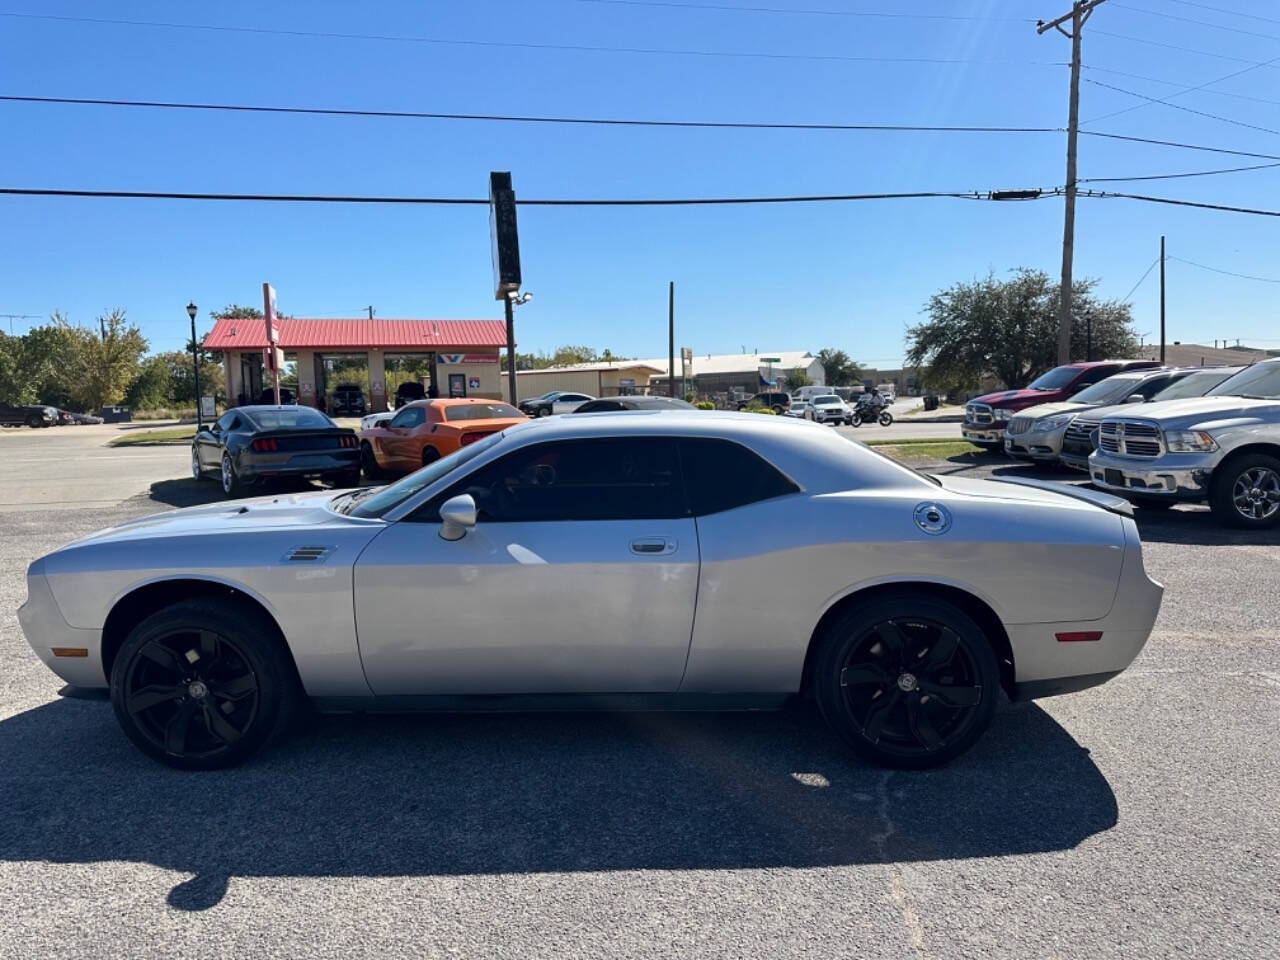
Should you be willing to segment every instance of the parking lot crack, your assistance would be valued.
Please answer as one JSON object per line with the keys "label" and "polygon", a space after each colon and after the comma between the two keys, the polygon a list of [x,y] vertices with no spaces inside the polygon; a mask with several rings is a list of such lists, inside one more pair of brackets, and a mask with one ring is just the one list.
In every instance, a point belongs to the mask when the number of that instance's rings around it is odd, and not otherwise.
{"label": "parking lot crack", "polygon": [[923,928],[918,914],[911,902],[901,867],[889,861],[888,852],[888,841],[898,830],[891,813],[891,802],[888,788],[895,771],[885,771],[877,784],[877,812],[883,828],[870,837],[880,860],[888,869],[890,878],[889,889],[890,896],[900,912],[907,931],[910,944],[917,958],[927,957]]}

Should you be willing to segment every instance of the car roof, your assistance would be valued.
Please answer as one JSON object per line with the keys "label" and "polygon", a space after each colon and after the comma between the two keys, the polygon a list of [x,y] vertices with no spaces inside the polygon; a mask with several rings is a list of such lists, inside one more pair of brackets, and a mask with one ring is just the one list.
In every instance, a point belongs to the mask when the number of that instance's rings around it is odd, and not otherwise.
{"label": "car roof", "polygon": [[505,400],[486,398],[471,398],[425,398],[405,404],[398,409],[405,409],[413,407],[428,407],[432,405],[441,406],[478,404],[506,404]]}

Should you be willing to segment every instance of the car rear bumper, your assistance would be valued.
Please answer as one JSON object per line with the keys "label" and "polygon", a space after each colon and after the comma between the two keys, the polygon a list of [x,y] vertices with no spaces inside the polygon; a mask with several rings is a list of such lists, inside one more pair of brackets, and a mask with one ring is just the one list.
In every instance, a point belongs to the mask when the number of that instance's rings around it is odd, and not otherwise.
{"label": "car rear bumper", "polygon": [[1195,501],[1207,498],[1212,469],[1201,458],[1194,455],[1167,455],[1148,462],[1136,462],[1131,459],[1110,456],[1099,451],[1088,457],[1087,468],[1094,485],[1112,491],[1168,499],[1174,501]]}
{"label": "car rear bumper", "polygon": [[304,453],[281,455],[268,454],[251,457],[242,456],[237,471],[240,479],[249,483],[257,479],[281,477],[306,478],[353,472],[359,469],[359,450],[354,448],[322,453]]}

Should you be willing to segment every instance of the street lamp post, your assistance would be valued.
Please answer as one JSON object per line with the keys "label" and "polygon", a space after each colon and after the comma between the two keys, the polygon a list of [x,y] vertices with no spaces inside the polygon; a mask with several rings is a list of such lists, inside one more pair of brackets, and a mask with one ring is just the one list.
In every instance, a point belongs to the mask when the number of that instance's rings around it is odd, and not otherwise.
{"label": "street lamp post", "polygon": [[197,422],[197,430],[202,429],[202,418],[199,373],[199,349],[196,337],[195,319],[198,311],[197,305],[189,301],[186,309],[190,319],[195,395]]}

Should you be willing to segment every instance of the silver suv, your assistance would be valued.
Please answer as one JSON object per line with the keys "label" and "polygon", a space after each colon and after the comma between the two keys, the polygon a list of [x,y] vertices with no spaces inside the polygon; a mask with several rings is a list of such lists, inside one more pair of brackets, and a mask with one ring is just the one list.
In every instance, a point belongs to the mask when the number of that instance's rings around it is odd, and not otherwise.
{"label": "silver suv", "polygon": [[1249,528],[1271,527],[1280,522],[1280,358],[1255,363],[1220,384],[1202,398],[1157,402],[1144,407],[1140,414],[1106,416],[1099,426],[1097,450],[1089,457],[1089,472],[1095,486],[1123,494],[1140,506],[1165,508],[1178,501],[1208,501],[1215,517],[1225,524]]}

